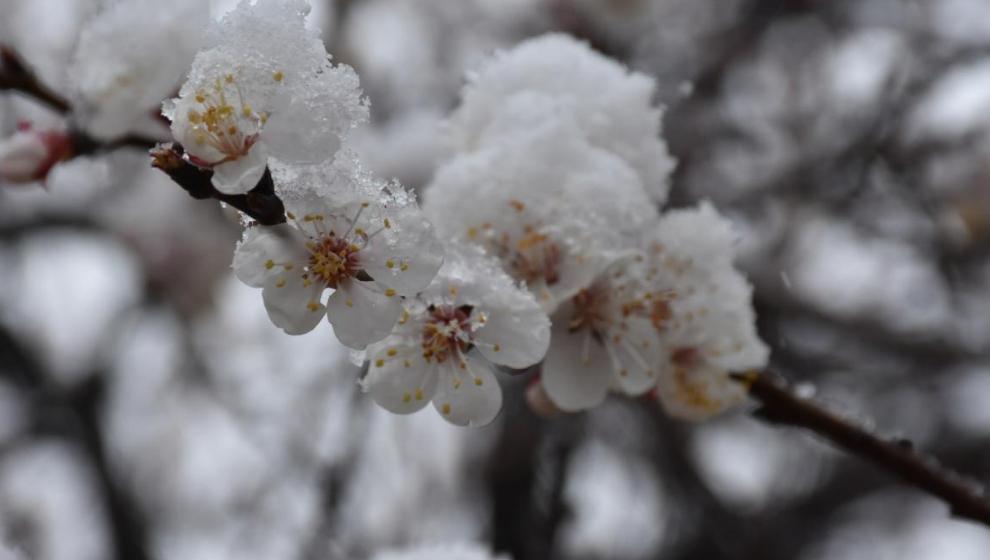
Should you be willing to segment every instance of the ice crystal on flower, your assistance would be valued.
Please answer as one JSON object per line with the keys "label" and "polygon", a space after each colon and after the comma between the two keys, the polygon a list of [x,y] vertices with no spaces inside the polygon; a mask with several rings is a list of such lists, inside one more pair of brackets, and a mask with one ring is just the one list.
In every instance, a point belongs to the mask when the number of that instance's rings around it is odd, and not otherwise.
{"label": "ice crystal on flower", "polygon": [[[376,181],[359,166],[352,155],[345,150],[333,164],[297,167],[274,166],[273,177],[287,207],[288,224],[272,227],[256,226],[247,228],[244,239],[235,252],[233,267],[238,277],[247,284],[262,288],[265,305],[273,322],[289,334],[301,334],[312,330],[325,315],[334,326],[335,334],[347,346],[359,349],[388,335],[401,313],[400,297],[413,295],[429,284],[441,263],[442,253],[429,224],[420,214],[414,200],[398,185]],[[323,294],[329,289],[334,291],[324,302]]]}
{"label": "ice crystal on flower", "polygon": [[[565,35],[551,34],[526,41],[514,48],[498,55],[475,75],[464,91],[462,104],[451,117],[450,132],[453,148],[458,151],[472,151],[501,135],[492,133],[492,127],[507,124],[497,122],[506,105],[523,95],[528,106],[540,105],[543,112],[550,108],[575,119],[582,134],[596,147],[614,153],[632,167],[655,202],[661,203],[667,198],[668,176],[675,164],[660,136],[662,110],[652,104],[655,81],[646,75],[629,71],[620,64],[593,51],[587,44]],[[524,118],[514,122],[523,131],[529,124]]]}
{"label": "ice crystal on flower", "polygon": [[184,146],[194,164],[214,169],[214,185],[224,193],[242,193],[253,188],[262,174],[270,156],[285,162],[318,163],[333,158],[343,139],[355,125],[367,119],[367,106],[360,94],[358,79],[351,67],[332,64],[319,37],[305,28],[304,19],[310,7],[302,0],[264,0],[253,5],[244,1],[210,31],[205,49],[196,56],[188,79],[174,103],[165,105],[165,113],[172,121],[173,135]]}
{"label": "ice crystal on flower", "polygon": [[149,125],[156,110],[164,99],[174,94],[204,38],[209,15],[201,0],[177,0],[165,6],[157,0],[126,0],[112,5],[96,16],[84,26],[70,71],[79,115],[86,119],[83,124],[89,133],[99,138],[112,139]]}
{"label": "ice crystal on flower", "polygon": [[491,423],[501,408],[502,396],[491,363],[517,369],[532,366],[542,359],[549,343],[550,322],[530,293],[520,288],[489,258],[476,248],[451,243],[447,247],[445,263],[431,285],[416,297],[406,300],[401,318],[391,336],[368,348],[369,371],[361,384],[378,404],[390,411],[403,414],[415,412],[430,402],[443,417],[454,424],[477,426]]}

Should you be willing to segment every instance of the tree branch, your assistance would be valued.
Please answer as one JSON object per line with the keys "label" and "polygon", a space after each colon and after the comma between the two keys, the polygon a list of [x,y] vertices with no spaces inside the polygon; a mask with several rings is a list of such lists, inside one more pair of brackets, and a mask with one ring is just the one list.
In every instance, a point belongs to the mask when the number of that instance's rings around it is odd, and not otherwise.
{"label": "tree branch", "polygon": [[[34,99],[48,106],[59,114],[68,115],[72,109],[70,102],[45,84],[13,48],[0,44],[0,91],[15,91]],[[105,142],[97,140],[75,129],[71,134],[73,142],[73,155],[87,155],[127,147],[149,150],[158,143],[153,139],[137,135],[130,135]]]}
{"label": "tree branch", "polygon": [[800,397],[784,382],[772,374],[760,372],[732,375],[735,380],[750,387],[750,394],[763,405],[757,413],[759,417],[772,423],[805,428],[826,439],[836,446],[870,461],[912,485],[946,502],[949,506],[952,515],[990,526],[990,502],[982,485],[943,466],[933,457],[918,452],[910,441],[902,438],[886,439],[849,420],[839,416],[813,401]]}

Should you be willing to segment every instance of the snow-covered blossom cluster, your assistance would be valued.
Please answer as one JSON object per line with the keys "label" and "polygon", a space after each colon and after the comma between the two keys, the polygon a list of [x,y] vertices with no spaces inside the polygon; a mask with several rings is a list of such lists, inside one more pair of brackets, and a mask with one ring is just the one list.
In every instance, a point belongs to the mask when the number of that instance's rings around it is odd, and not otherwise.
{"label": "snow-covered blossom cluster", "polygon": [[730,380],[728,373],[765,366],[768,351],[755,333],[750,287],[732,266],[734,238],[728,223],[709,204],[659,215],[656,209],[666,198],[668,175],[674,164],[660,138],[661,110],[651,104],[655,83],[647,76],[631,72],[564,34],[532,39],[496,57],[466,86],[462,103],[449,120],[452,157],[440,168],[425,194],[424,210],[444,236],[476,244],[500,261],[506,273],[526,285],[552,319],[552,340],[542,367],[542,386],[555,405],[564,410],[582,410],[599,404],[610,390],[636,397],[654,389],[669,414],[688,419],[704,419],[744,400],[745,388]]}
{"label": "snow-covered blossom cluster", "polygon": [[524,370],[540,365],[542,388],[556,408],[573,412],[598,405],[610,390],[632,396],[655,392],[669,413],[686,419],[704,419],[744,400],[745,387],[731,380],[728,373],[765,365],[767,351],[755,332],[749,285],[732,267],[734,234],[710,204],[660,215],[674,162],[661,139],[661,109],[653,104],[655,81],[593,52],[586,44],[560,34],[536,38],[497,56],[473,76],[447,126],[450,154],[426,189],[423,212],[412,193],[369,172],[348,145],[349,133],[368,119],[368,106],[352,68],[332,62],[319,36],[303,26],[308,7],[304,0],[270,0],[242,4],[209,29],[177,98],[163,105],[175,140],[183,147],[186,164],[208,171],[213,188],[225,195],[246,195],[269,178],[285,209],[285,222],[269,225],[248,221],[232,262],[235,274],[243,283],[259,288],[271,321],[290,335],[307,334],[326,316],[339,340],[368,365],[360,386],[383,408],[405,415],[430,404],[453,424],[477,426],[491,422],[501,410],[502,396],[495,369]]}

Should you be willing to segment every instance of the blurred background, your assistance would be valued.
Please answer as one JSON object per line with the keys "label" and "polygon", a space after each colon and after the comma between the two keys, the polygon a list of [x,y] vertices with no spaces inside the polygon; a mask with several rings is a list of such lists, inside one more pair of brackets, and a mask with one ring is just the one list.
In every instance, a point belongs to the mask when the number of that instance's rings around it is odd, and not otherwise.
{"label": "blurred background", "polygon": [[[233,279],[228,265],[240,228],[233,212],[189,197],[149,164],[145,153],[127,149],[58,165],[45,186],[0,185],[0,559],[93,560],[353,559],[418,542],[477,542],[516,559],[982,560],[990,557],[990,531],[948,518],[946,507],[803,432],[770,427],[743,411],[697,427],[666,420],[654,401],[614,399],[587,414],[544,420],[528,411],[522,397],[527,380],[505,378],[506,411],[485,429],[456,429],[429,410],[410,417],[391,416],[361,395],[354,382],[359,374],[325,324],[307,336],[289,338],[268,322],[259,293]],[[443,118],[456,104],[463,77],[495,50],[550,30],[567,31],[658,81],[658,101],[666,105],[665,136],[678,160],[671,207],[709,198],[735,221],[741,236],[741,265],[754,284],[760,331],[772,349],[773,367],[837,410],[891,435],[906,436],[956,469],[982,480],[990,479],[990,2],[981,0],[316,0],[309,24],[320,29],[334,58],[355,67],[372,102],[373,123],[354,143],[374,171],[420,189],[444,155]],[[80,29],[108,3],[97,0],[0,0],[0,42],[15,46],[53,88],[65,92]],[[22,119],[49,126],[60,118],[29,99],[0,93],[0,136],[10,135]],[[235,2],[204,2],[215,18]]]}

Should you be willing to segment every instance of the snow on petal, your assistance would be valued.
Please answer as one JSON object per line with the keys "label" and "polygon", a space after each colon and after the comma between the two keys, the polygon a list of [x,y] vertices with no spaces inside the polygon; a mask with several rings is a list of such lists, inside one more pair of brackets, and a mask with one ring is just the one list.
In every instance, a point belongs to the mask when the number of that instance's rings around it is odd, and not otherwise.
{"label": "snow on petal", "polygon": [[361,381],[362,387],[378,405],[396,414],[407,414],[418,411],[431,401],[436,391],[437,379],[436,368],[424,367],[413,367],[408,355],[399,360],[388,359],[394,356],[397,348],[406,346],[401,337],[385,339],[377,347],[377,352],[368,352],[371,363],[367,374]]}
{"label": "snow on petal", "polygon": [[242,157],[224,162],[213,167],[212,185],[221,193],[234,195],[246,193],[255,188],[264,174],[267,164],[267,158],[262,150],[256,149]]}

